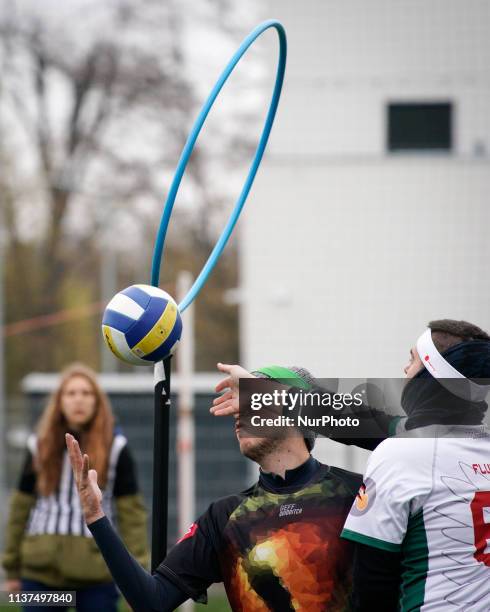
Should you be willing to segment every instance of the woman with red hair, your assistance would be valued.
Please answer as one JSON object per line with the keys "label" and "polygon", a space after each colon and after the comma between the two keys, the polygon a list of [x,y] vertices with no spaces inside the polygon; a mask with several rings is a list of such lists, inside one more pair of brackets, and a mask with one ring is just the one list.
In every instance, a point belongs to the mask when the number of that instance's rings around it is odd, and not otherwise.
{"label": "woman with red hair", "polygon": [[147,523],[146,512],[138,488],[134,464],[125,436],[114,432],[114,419],[108,398],[99,385],[94,372],[83,364],[73,364],[63,372],[58,387],[52,395],[39,421],[36,432],[29,437],[27,455],[18,487],[11,499],[3,566],[7,574],[6,591],[43,591],[57,589],[77,591],[77,611],[103,610],[107,612],[117,611],[118,593],[103,559],[85,523],[65,445],[65,432],[70,432],[78,441],[85,453],[89,453],[102,484],[104,508],[111,520],[116,520],[119,532],[133,554],[143,566],[148,566]]}

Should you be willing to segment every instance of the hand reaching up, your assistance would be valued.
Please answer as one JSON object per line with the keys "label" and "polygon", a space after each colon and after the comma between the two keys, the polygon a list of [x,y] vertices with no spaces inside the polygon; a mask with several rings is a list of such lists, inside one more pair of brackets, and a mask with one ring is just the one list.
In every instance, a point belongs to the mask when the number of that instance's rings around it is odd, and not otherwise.
{"label": "hand reaching up", "polygon": [[229,389],[224,393],[213,401],[213,405],[210,409],[211,413],[216,416],[226,416],[230,415],[237,416],[239,411],[239,399],[238,395],[239,383],[240,378],[255,378],[252,374],[242,367],[238,365],[231,365],[219,363],[216,365],[220,371],[229,375],[216,385],[215,389],[217,393]]}
{"label": "hand reaching up", "polygon": [[89,469],[89,458],[87,454],[82,455],[78,442],[72,435],[67,433],[65,437],[71,463],[84,517],[88,525],[104,516],[101,503],[102,499],[102,493],[97,482],[97,472],[93,469]]}

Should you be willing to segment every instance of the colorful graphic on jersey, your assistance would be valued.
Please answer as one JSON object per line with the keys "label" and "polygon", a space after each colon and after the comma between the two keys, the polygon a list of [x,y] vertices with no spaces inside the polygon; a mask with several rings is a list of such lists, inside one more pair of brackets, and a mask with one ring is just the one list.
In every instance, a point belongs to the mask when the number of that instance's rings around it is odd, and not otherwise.
{"label": "colorful graphic on jersey", "polygon": [[346,522],[343,535],[350,540],[383,550],[397,552],[401,555],[402,563],[400,609],[406,611],[413,610],[441,612],[488,612],[490,608],[490,477],[475,459],[490,456],[490,437],[484,426],[454,426],[440,426],[441,436],[430,438],[421,436],[419,430],[413,430],[413,438],[386,439],[372,454],[367,465],[367,478],[376,479],[376,495],[375,510],[359,512],[355,502]]}
{"label": "colorful graphic on jersey", "polygon": [[280,495],[261,490],[244,500],[231,515],[224,534],[227,546],[220,556],[225,587],[233,610],[246,612],[293,611],[321,612],[327,609],[332,612],[346,610],[351,583],[352,547],[338,538],[353,498],[340,483],[329,479],[312,485],[297,493]]}
{"label": "colorful graphic on jersey", "polygon": [[376,484],[372,478],[366,478],[364,483],[361,486],[352,506],[351,513],[354,516],[359,516],[366,513],[373,505],[376,497]]}

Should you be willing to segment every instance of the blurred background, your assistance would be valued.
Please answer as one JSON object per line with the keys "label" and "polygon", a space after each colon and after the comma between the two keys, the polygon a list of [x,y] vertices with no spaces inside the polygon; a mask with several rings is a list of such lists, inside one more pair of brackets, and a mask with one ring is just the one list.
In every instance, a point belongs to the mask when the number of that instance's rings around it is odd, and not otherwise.
{"label": "blurred background", "polygon": [[[237,451],[230,422],[209,417],[218,360],[251,368],[272,363],[306,366],[318,377],[400,377],[410,348],[431,318],[462,318],[490,329],[490,287],[487,280],[490,174],[490,7],[485,0],[401,0],[397,1],[273,0],[239,3],[228,0],[127,0],[44,2],[5,0],[0,9],[0,313],[3,331],[0,348],[0,521],[4,521],[9,491],[16,485],[27,437],[56,381],[56,372],[71,361],[82,360],[99,371],[122,428],[134,450],[147,506],[151,508],[152,373],[118,363],[101,343],[101,311],[115,292],[130,284],[149,281],[153,244],[163,205],[178,157],[200,106],[226,62],[246,34],[260,21],[274,16],[284,24],[288,37],[288,61],[282,98],[267,153],[233,238],[194,307],[194,332],[184,374],[173,382],[175,406],[191,370],[190,399],[195,419],[194,512],[201,513],[213,499],[245,487],[255,473]],[[177,297],[179,271],[197,275],[225,222],[242,183],[260,131],[272,87],[277,59],[277,35],[270,31],[257,42],[237,68],[210,115],[186,173],[172,219],[163,260],[161,286]],[[326,462],[362,472],[368,453],[320,440],[314,453]],[[172,453],[169,542],[174,542],[179,531],[177,452]],[[227,609],[219,594],[208,610]],[[176,408],[172,415],[172,441],[176,436]]]}

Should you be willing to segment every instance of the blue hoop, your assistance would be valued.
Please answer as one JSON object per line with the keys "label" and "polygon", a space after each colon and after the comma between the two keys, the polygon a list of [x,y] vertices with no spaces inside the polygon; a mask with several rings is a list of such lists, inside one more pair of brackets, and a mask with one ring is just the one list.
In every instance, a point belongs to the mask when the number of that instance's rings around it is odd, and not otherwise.
{"label": "blue hoop", "polygon": [[269,20],[260,24],[247,36],[233,56],[217,81],[202,108],[194,124],[181,154],[165,205],[156,240],[153,254],[151,284],[158,287],[159,281],[161,260],[167,230],[176,196],[186,167],[198,136],[209,112],[221,89],[238,62],[256,39],[266,30],[272,27],[276,29],[279,39],[279,58],[274,88],[269,108],[262,133],[244,185],[233,210],[216,244],[198,276],[186,296],[178,306],[181,313],[190,305],[204,285],[224,249],[242,210],[262,159],[274,120],[281,92],[285,69],[286,59],[286,36],[284,28],[278,21]]}

